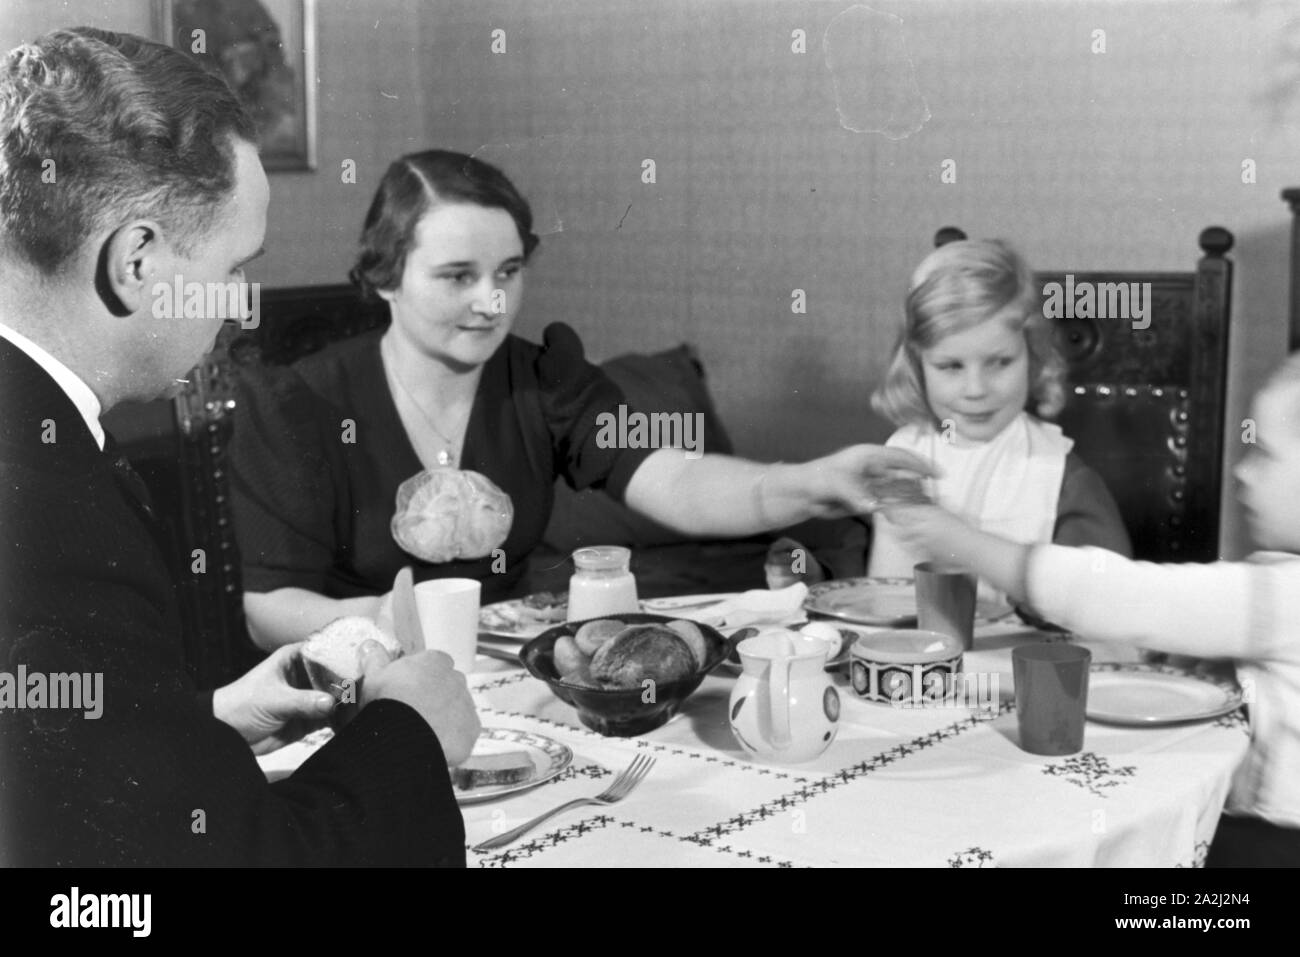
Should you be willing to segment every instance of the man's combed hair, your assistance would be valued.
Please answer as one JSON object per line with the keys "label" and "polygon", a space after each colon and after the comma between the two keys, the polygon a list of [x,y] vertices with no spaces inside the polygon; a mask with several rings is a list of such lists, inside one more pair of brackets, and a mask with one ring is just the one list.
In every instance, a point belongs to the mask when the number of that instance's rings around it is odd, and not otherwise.
{"label": "man's combed hair", "polygon": [[1025,336],[1029,361],[1029,398],[1027,410],[1047,419],[1057,416],[1065,404],[1066,365],[1054,342],[1051,324],[1043,314],[1040,291],[1028,266],[1010,245],[1001,240],[963,240],[945,244],[926,257],[914,272],[905,305],[905,318],[881,384],[870,398],[874,410],[897,425],[936,423],[926,395],[921,355],[945,337],[997,318]]}
{"label": "man's combed hair", "polygon": [[130,35],[83,27],[53,32],[9,52],[0,69],[0,226],[4,243],[48,275],[54,275],[88,238],[115,224],[143,217],[157,220],[184,254],[220,213],[234,182],[234,158],[231,136],[255,142],[256,132],[250,117],[221,78],[174,49]]}

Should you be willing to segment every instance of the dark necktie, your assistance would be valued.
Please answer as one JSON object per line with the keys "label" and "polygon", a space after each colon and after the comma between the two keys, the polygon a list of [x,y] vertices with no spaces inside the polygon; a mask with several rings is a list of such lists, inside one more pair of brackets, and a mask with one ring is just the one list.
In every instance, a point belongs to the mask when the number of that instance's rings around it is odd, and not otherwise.
{"label": "dark necktie", "polygon": [[153,507],[152,497],[146,484],[127,459],[121,452],[112,436],[106,434],[104,452],[111,465],[114,476],[120,486],[124,489],[150,522],[156,521],[157,517]]}

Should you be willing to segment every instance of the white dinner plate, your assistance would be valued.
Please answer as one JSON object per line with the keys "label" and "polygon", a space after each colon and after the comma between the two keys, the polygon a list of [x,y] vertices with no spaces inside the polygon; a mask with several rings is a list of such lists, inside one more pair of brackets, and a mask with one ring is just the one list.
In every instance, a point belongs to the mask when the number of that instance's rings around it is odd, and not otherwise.
{"label": "white dinner plate", "polygon": [[333,737],[333,730],[324,726],[274,751],[258,756],[257,760],[269,782],[273,783],[289,776],[318,749]]}
{"label": "white dinner plate", "polygon": [[1098,722],[1131,726],[1157,726],[1212,719],[1234,711],[1243,704],[1241,691],[1237,684],[1191,673],[1167,665],[1102,662],[1092,666],[1089,680],[1087,718]]}
{"label": "white dinner plate", "polygon": [[[502,728],[483,728],[473,750],[474,755],[524,750],[534,764],[534,771],[526,780],[508,785],[496,785],[464,790],[452,787],[459,805],[480,803],[531,788],[553,778],[570,765],[574,756],[568,747],[548,737],[521,730]],[[259,757],[258,761],[270,782],[280,780],[290,775],[317,750],[332,738],[333,730],[322,728],[279,750]]]}
{"label": "white dinner plate", "polygon": [[532,788],[558,775],[572,763],[573,752],[565,745],[545,736],[521,730],[502,728],[483,728],[472,752],[476,755],[524,751],[534,764],[534,773],[523,782],[466,789],[454,788],[457,802],[462,805],[478,803],[502,797]]}
{"label": "white dinner plate", "polygon": [[[891,627],[915,626],[917,614],[914,580],[905,578],[871,578],[861,577],[825,582],[811,587],[803,607],[810,612],[864,625]],[[977,599],[975,618],[977,625],[996,621],[1009,615],[1014,609],[1006,602],[981,597]]]}

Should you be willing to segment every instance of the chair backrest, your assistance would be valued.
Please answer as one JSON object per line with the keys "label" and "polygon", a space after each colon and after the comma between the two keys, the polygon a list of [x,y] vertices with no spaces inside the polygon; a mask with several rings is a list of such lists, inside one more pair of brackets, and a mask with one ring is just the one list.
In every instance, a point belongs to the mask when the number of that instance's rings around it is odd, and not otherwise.
{"label": "chair backrest", "polygon": [[344,284],[283,288],[265,291],[261,295],[261,321],[257,327],[244,332],[232,341],[230,355],[236,364],[252,361],[273,365],[288,365],[337,341],[386,325],[389,320],[388,305],[382,300],[362,298],[355,286]]}
{"label": "chair backrest", "polygon": [[[1198,240],[1203,256],[1190,272],[1036,272],[1047,316],[1054,316],[1056,341],[1070,368],[1068,404],[1057,421],[1076,444],[1076,451],[1107,483],[1131,535],[1136,557],[1161,562],[1217,560],[1226,404],[1226,370],[1232,266],[1226,255],[1234,242],[1231,233],[1219,226],[1203,229]],[[935,246],[967,237],[959,228],[945,227],[936,233]],[[1134,319],[1135,292],[1151,309],[1145,320]]]}
{"label": "chair backrest", "polygon": [[[244,330],[230,324],[224,328],[214,351],[192,371],[187,384],[173,404],[179,442],[180,486],[175,513],[169,516],[182,552],[177,559],[189,568],[180,585],[184,653],[190,673],[202,687],[215,687],[242,673],[259,655],[246,636],[242,604],[242,571],[230,510],[227,456],[235,402],[235,380],[242,365],[258,362],[286,365],[322,348],[329,343],[387,323],[387,304],[363,301],[354,287],[347,285],[281,288],[260,293],[258,327]],[[191,553],[196,548],[203,549],[201,559]]]}

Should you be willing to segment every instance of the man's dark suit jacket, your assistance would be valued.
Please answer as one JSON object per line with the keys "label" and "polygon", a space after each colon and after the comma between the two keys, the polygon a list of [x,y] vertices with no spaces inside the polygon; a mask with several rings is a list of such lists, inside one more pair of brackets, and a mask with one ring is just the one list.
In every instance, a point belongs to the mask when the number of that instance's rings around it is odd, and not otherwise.
{"label": "man's dark suit jacket", "polygon": [[241,734],[212,716],[212,694],[194,689],[180,662],[178,613],[171,575],[144,510],[108,454],[101,452],[71,400],[31,358],[0,337],[0,672],[103,673],[102,717],[90,720],[80,711],[0,709],[0,862],[13,865],[226,864],[457,864],[465,862],[463,824],[437,737],[413,708],[396,701],[375,701],[291,777],[269,785]]}

